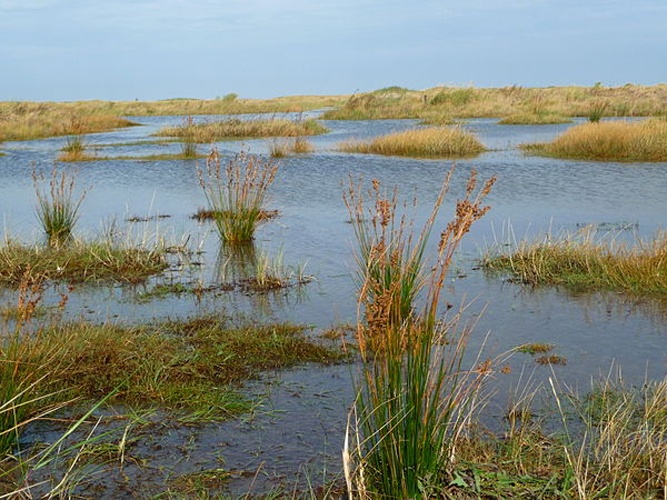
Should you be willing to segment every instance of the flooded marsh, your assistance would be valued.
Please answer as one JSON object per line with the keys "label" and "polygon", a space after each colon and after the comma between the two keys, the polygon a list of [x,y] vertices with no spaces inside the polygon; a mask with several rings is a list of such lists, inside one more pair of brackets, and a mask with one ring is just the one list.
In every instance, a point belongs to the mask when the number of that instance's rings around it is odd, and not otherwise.
{"label": "flooded marsh", "polygon": [[[241,318],[266,324],[287,322],[307,326],[310,338],[327,334],[349,349],[352,339],[345,327],[357,321],[353,228],[342,195],[350,177],[367,183],[376,178],[385,186],[398,186],[401,198],[417,201],[416,220],[421,224],[429,215],[445,174],[455,165],[449,189],[433,228],[443,230],[454,213],[456,199],[464,194],[469,173],[474,168],[481,179],[498,178],[485,201],[492,208],[462,240],[441,295],[444,303],[470,303],[465,318],[476,323],[469,339],[468,357],[493,357],[520,346],[533,346],[511,356],[492,382],[493,391],[484,416],[492,429],[506,412],[508,396],[528,374],[534,384],[546,383],[549,375],[569,386],[590,389],[590,380],[618,365],[627,384],[640,386],[647,380],[662,380],[667,374],[667,298],[638,296],[606,291],[587,292],[554,286],[524,286],[484,271],[479,261],[490,247],[503,247],[578,231],[584,227],[602,237],[610,233],[620,240],[651,239],[664,229],[667,194],[666,163],[593,162],[524,155],[519,144],[549,142],[584,119],[575,119],[572,124],[501,125],[494,119],[472,119],[461,126],[477,137],[487,150],[475,158],[455,160],[420,159],[340,152],[337,145],[415,129],[418,120],[341,121],[321,120],[328,133],[309,137],[310,153],[282,157],[263,206],[274,215],[257,226],[252,243],[240,249],[224,244],[210,219],[192,216],[208,204],[197,177],[205,159],[122,159],[178,154],[182,144],[152,140],[161,129],[181,126],[184,116],[128,116],[129,121],[141,125],[83,136],[88,151],[100,147],[111,160],[62,163],[57,167],[73,173],[87,194],[80,207],[76,235],[86,240],[114,232],[128,242],[183,250],[169,254],[167,270],[134,284],[52,283],[44,289],[40,305],[57,312],[59,320],[137,326],[211,316]],[[120,450],[108,451],[117,464],[96,475],[76,489],[83,496],[132,494],[148,499],[168,490],[174,499],[205,491],[260,494],[296,483],[302,489],[340,479],[342,446],[348,412],[354,401],[354,364],[334,364],[309,364],[281,371],[271,366],[259,379],[245,383],[242,391],[254,404],[243,416],[222,422],[190,422],[158,406],[129,413],[121,405],[101,408],[99,415],[126,434],[123,466],[117,467]],[[67,139],[60,137],[0,144],[0,194],[4,239],[35,246],[41,241],[32,171],[49,176]],[[270,158],[273,139],[219,141],[215,145],[223,161],[243,152]],[[257,292],[244,285],[271,261],[291,285]],[[54,439],[59,425],[40,423],[22,433],[22,447]],[[16,289],[2,288],[0,298],[10,308],[17,300]],[[427,246],[426,261],[435,256],[437,240]],[[227,117],[196,116],[192,118],[202,123]],[[96,452],[106,457],[100,442]],[[64,292],[68,301],[58,308]]]}

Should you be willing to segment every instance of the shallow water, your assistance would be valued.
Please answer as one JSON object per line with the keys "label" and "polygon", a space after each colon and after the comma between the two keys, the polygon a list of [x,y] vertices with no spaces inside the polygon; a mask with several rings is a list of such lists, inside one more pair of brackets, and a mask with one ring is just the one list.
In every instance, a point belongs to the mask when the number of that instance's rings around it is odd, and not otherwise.
{"label": "shallow water", "polygon": [[[508,361],[513,373],[499,379],[489,412],[499,415],[508,391],[523,368],[538,382],[553,372],[561,381],[586,388],[593,376],[607,372],[613,363],[621,367],[626,381],[640,385],[646,378],[662,378],[667,372],[667,308],[664,303],[629,298],[616,294],[574,294],[558,289],[527,289],[485,275],[476,265],[482,251],[492,244],[576,230],[591,223],[598,226],[598,234],[625,228],[618,238],[650,237],[665,226],[667,186],[666,163],[636,164],[579,162],[525,156],[515,147],[524,142],[548,141],[571,125],[535,126],[501,126],[493,120],[473,120],[465,124],[492,150],[474,159],[457,161],[450,192],[436,227],[444,228],[472,167],[478,171],[480,178],[499,177],[487,201],[493,208],[466,237],[447,287],[446,299],[453,304],[473,300],[467,316],[478,321],[470,343],[470,352],[476,352],[484,342],[486,355],[496,355],[527,341],[555,344],[555,353],[567,359],[567,366],[538,367],[530,356],[518,354]],[[348,178],[379,179],[388,187],[399,185],[402,196],[417,197],[423,210],[416,217],[423,220],[452,162],[343,154],[334,150],[339,140],[362,138],[413,127],[415,120],[389,121],[325,122],[331,133],[311,139],[315,153],[280,160],[280,171],[270,193],[268,208],[279,210],[280,217],[260,227],[255,247],[273,255],[282,251],[286,265],[306,264],[306,272],[316,280],[298,290],[258,296],[229,291],[206,295],[201,300],[185,295],[140,303],[135,296],[147,287],[123,288],[82,287],[72,293],[66,314],[100,321],[115,319],[134,321],[196,314],[203,311],[242,313],[268,320],[289,320],[322,328],[356,320],[352,231],[341,195]],[[137,239],[163,238],[204,250],[198,258],[203,265],[184,274],[175,273],[171,279],[197,280],[205,285],[217,282],[221,270],[220,243],[210,224],[201,224],[190,218],[206,201],[196,179],[197,161],[155,161],[117,160],[58,165],[78,172],[77,184],[86,189],[78,233],[93,236],[115,221],[122,226],[129,217],[170,216],[128,225]],[[225,455],[225,467],[252,470],[262,467],[266,475],[286,476],[308,463],[321,473],[323,454],[338,456],[347,409],[353,398],[350,381],[351,367],[301,369],[271,378],[281,381],[265,403],[277,411],[257,416],[257,429],[244,435],[238,422],[199,428],[201,448]],[[40,238],[34,211],[33,169],[48,173],[65,138],[3,144],[0,160],[0,196],[5,236],[35,242]],[[119,144],[151,140],[150,134],[164,125],[181,123],[182,117],[135,117],[144,126],[85,136],[98,155],[142,155],[180,151],[179,143],[128,145]],[[221,142],[216,146],[225,154],[244,150],[267,155],[270,140],[252,140],[241,142]],[[250,461],[246,452],[257,438],[261,443]],[[239,441],[240,454],[218,443]],[[240,478],[239,490],[248,487],[248,479]],[[11,293],[4,293],[5,301],[15,300]]]}

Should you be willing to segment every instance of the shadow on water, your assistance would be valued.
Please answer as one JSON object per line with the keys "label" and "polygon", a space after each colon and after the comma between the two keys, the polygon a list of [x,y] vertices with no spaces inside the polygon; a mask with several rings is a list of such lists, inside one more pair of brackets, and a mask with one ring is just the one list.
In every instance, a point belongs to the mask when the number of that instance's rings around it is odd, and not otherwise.
{"label": "shadow on water", "polygon": [[[325,122],[331,133],[311,139],[315,153],[285,158],[269,195],[268,208],[280,210],[280,217],[261,226],[253,243],[243,247],[221,245],[209,222],[193,221],[192,214],[206,202],[196,179],[196,161],[100,161],[64,167],[79,170],[81,184],[91,186],[80,217],[81,233],[96,234],[103,220],[145,216],[147,232],[180,242],[185,234],[196,251],[190,264],[175,270],[167,279],[197,286],[206,293],[167,294],[148,301],[134,300],[142,288],[81,286],[73,290],[64,317],[109,321],[137,321],[192,316],[212,311],[258,319],[312,325],[317,332],[356,320],[351,229],[342,200],[342,183],[350,176],[381,179],[384,185],[398,185],[405,197],[417,196],[425,217],[452,162],[340,154],[335,147],[339,141],[406,129],[416,125],[411,119],[374,122]],[[483,347],[490,357],[525,343],[550,343],[565,365],[540,366],[531,355],[516,353],[508,362],[508,374],[499,375],[488,408],[489,419],[504,414],[507,396],[522,374],[530,373],[536,385],[555,374],[566,383],[586,388],[597,374],[606,373],[613,362],[621,367],[627,382],[640,385],[645,378],[663,378],[667,370],[667,302],[657,300],[635,299],[615,294],[577,294],[550,288],[527,289],[484,274],[477,265],[485,246],[498,243],[497,228],[510,226],[518,240],[592,224],[602,231],[623,226],[647,238],[663,227],[664,201],[667,197],[664,164],[585,163],[524,156],[516,147],[519,143],[550,140],[568,126],[502,126],[491,120],[472,120],[467,124],[491,150],[477,159],[459,161],[439,223],[444,228],[471,167],[477,169],[482,180],[496,174],[499,180],[487,200],[493,209],[467,236],[447,285],[446,300],[453,303],[473,301],[467,315],[478,322],[469,347],[470,358]],[[266,491],[277,484],[318,482],[334,478],[340,472],[340,451],[348,410],[354,398],[351,379],[355,366],[311,367],[265,375],[262,381],[247,384],[245,390],[258,401],[253,412],[225,423],[186,425],[158,412],[146,416],[146,423],[136,427],[137,437],[122,470],[105,470],[86,491],[133,492],[146,497],[183,475],[215,469],[227,470],[223,487],[238,493]],[[30,167],[50,169],[64,138],[3,145],[6,155],[0,158],[0,186],[6,237],[34,242],[39,235],[34,221]],[[254,276],[261,251],[273,256],[282,251],[289,266],[306,263],[315,280],[303,286],[266,293],[254,293],[235,285]],[[105,154],[112,155],[115,141],[123,154],[141,155],[158,146],[125,145],[132,141],[148,140],[150,134],[165,124],[180,123],[181,117],[154,117],[138,119],[146,126],[90,136],[89,142],[104,144]],[[245,149],[267,155],[270,140],[218,143],[222,154]],[[37,428],[25,435],[26,444],[48,438],[59,429]],[[46,292],[45,301],[58,302],[58,287]],[[159,146],[160,151],[179,148],[179,144]],[[170,215],[159,219],[149,217],[156,214]],[[2,300],[13,300],[7,291]]]}

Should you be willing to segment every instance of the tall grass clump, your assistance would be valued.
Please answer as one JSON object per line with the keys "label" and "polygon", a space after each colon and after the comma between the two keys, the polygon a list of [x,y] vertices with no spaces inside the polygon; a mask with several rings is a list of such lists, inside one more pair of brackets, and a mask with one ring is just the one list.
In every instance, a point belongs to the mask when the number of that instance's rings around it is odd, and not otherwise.
{"label": "tall grass clump", "polygon": [[602,161],[647,162],[662,162],[667,161],[667,121],[659,119],[649,119],[639,122],[618,121],[594,122],[578,125],[569,129],[550,143],[543,143],[523,145],[523,149],[528,152],[557,158]]}
{"label": "tall grass clump", "polygon": [[61,154],[58,157],[58,161],[65,162],[88,161],[95,158],[85,153],[86,146],[82,136],[79,135],[67,136],[66,143],[61,150]]}
{"label": "tall grass clump", "polygon": [[273,182],[278,171],[278,164],[244,152],[239,153],[228,161],[224,168],[219,153],[214,149],[207,158],[205,168],[198,170],[199,183],[204,192],[210,209],[214,215],[214,222],[222,240],[228,242],[246,242],[252,240],[258,224],[263,220],[263,207],[269,188]]}
{"label": "tall grass clump", "polygon": [[282,140],[274,141],[270,144],[269,149],[270,155],[274,158],[281,158],[289,155],[290,154],[305,154],[313,151],[313,146],[305,137],[298,137],[292,140]]}
{"label": "tall grass clump", "polygon": [[[469,328],[459,324],[461,310],[449,317],[441,318],[441,292],[456,249],[471,225],[488,211],[489,207],[481,205],[496,179],[490,179],[480,189],[474,171],[469,178],[465,196],[457,202],[455,216],[440,234],[435,262],[429,265],[426,258],[426,250],[440,207],[449,188],[452,170],[445,179],[429,217],[418,233],[406,211],[410,205],[398,203],[396,190],[388,195],[375,180],[368,194],[352,181],[344,197],[353,222],[357,244],[360,319],[357,326],[357,337],[362,359],[355,410],[356,418],[356,445],[350,446],[348,432],[344,454],[346,477],[350,496],[390,498],[426,498],[429,483],[449,470],[454,458],[456,439],[477,404],[481,382],[491,372],[489,363],[472,370],[464,370],[462,364]],[[421,297],[423,305],[417,303]]]}
{"label": "tall grass clump", "polygon": [[187,159],[194,159],[198,157],[197,150],[197,146],[196,142],[194,138],[194,120],[192,117],[188,117],[184,122],[183,126],[184,130],[182,137],[183,141],[181,145],[181,154],[182,158]]}
{"label": "tall grass clump", "polygon": [[508,252],[496,254],[491,253],[484,258],[484,265],[489,271],[507,273],[512,281],[534,285],[561,285],[574,290],[601,291],[614,291],[640,295],[664,295],[667,291],[667,234],[661,233],[651,240],[639,240],[633,245],[611,238],[606,240],[595,238],[592,230],[586,230],[574,235],[567,235],[561,238],[546,237],[543,241],[533,242],[521,242]]}
{"label": "tall grass clump", "polygon": [[85,197],[86,192],[76,193],[76,184],[74,176],[63,171],[59,172],[54,167],[48,185],[48,190],[44,185],[46,181],[43,175],[33,172],[33,181],[37,199],[36,213],[50,246],[59,247],[70,239],[74,227],[79,217],[79,208]]}
{"label": "tall grass clump", "polygon": [[457,127],[429,127],[384,135],[368,141],[353,141],[340,144],[339,148],[345,152],[378,154],[394,156],[404,156],[420,158],[452,158],[473,157],[486,150],[474,135]]}

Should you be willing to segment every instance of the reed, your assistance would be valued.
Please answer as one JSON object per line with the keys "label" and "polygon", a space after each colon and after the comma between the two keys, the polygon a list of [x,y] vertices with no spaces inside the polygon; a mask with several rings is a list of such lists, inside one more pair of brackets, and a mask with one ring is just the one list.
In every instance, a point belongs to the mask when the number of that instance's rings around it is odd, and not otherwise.
{"label": "reed", "polygon": [[214,149],[208,157],[205,168],[198,168],[199,181],[205,195],[221,240],[229,242],[245,242],[253,239],[256,228],[263,219],[262,214],[267,212],[263,209],[268,190],[275,178],[278,171],[278,164],[244,152],[238,154],[229,160],[224,168],[218,152]]}
{"label": "reed", "polygon": [[37,216],[50,246],[58,247],[67,242],[70,238],[79,216],[79,208],[85,197],[85,190],[77,195],[75,177],[63,171],[59,172],[53,168],[47,189],[42,185],[46,182],[43,176],[33,171],[33,181],[37,199]]}
{"label": "reed", "polygon": [[561,238],[546,237],[543,242],[522,242],[507,252],[496,254],[491,252],[482,260],[486,269],[493,272],[508,273],[512,281],[534,285],[562,285],[571,289],[593,291],[597,290],[622,292],[637,295],[647,295],[660,296],[667,293],[667,234],[661,233],[651,240],[640,240],[631,245],[614,238],[596,239],[591,228],[574,235],[566,235]]}
{"label": "reed", "polygon": [[195,159],[199,157],[197,150],[197,146],[195,138],[194,121],[193,117],[189,117],[184,120],[183,127],[183,132],[181,136],[183,140],[181,144],[181,157],[184,159]]}
{"label": "reed", "polygon": [[530,144],[521,146],[526,152],[547,156],[568,159],[603,161],[642,162],[662,162],[667,161],[667,121],[660,119],[650,119],[639,122],[617,121],[595,122],[578,125],[569,129],[550,143]]}
{"label": "reed", "polygon": [[177,137],[181,138],[187,137],[192,141],[198,143],[213,143],[221,140],[272,137],[297,137],[307,135],[315,135],[325,133],[327,129],[314,120],[294,121],[286,119],[244,120],[233,118],[222,121],[203,123],[194,123],[173,127],[167,127],[160,130],[154,135],[161,136]]}
{"label": "reed", "polygon": [[428,128],[418,129],[388,134],[371,140],[367,142],[359,141],[346,142],[339,145],[339,149],[346,152],[427,158],[459,158],[474,157],[486,150],[473,134],[463,130],[459,127],[430,127]]}
{"label": "reed", "polygon": [[[451,468],[455,443],[477,403],[482,382],[491,371],[489,362],[469,371],[462,368],[462,359],[470,329],[460,325],[460,311],[452,317],[440,318],[440,296],[454,252],[472,224],[489,210],[481,204],[495,180],[489,180],[478,190],[476,173],[470,175],[465,197],[457,202],[456,214],[440,235],[435,264],[426,266],[425,250],[441,205],[448,190],[452,170],[443,183],[430,216],[421,231],[414,233],[411,220],[399,214],[396,193],[387,195],[375,180],[369,198],[352,182],[344,197],[354,225],[357,244],[360,319],[356,330],[362,361],[355,406],[356,418],[356,446],[350,448],[348,431],[344,456],[349,494],[364,497],[368,495],[390,498],[421,498],[423,482]],[[424,304],[420,309],[415,300],[423,294]]]}

